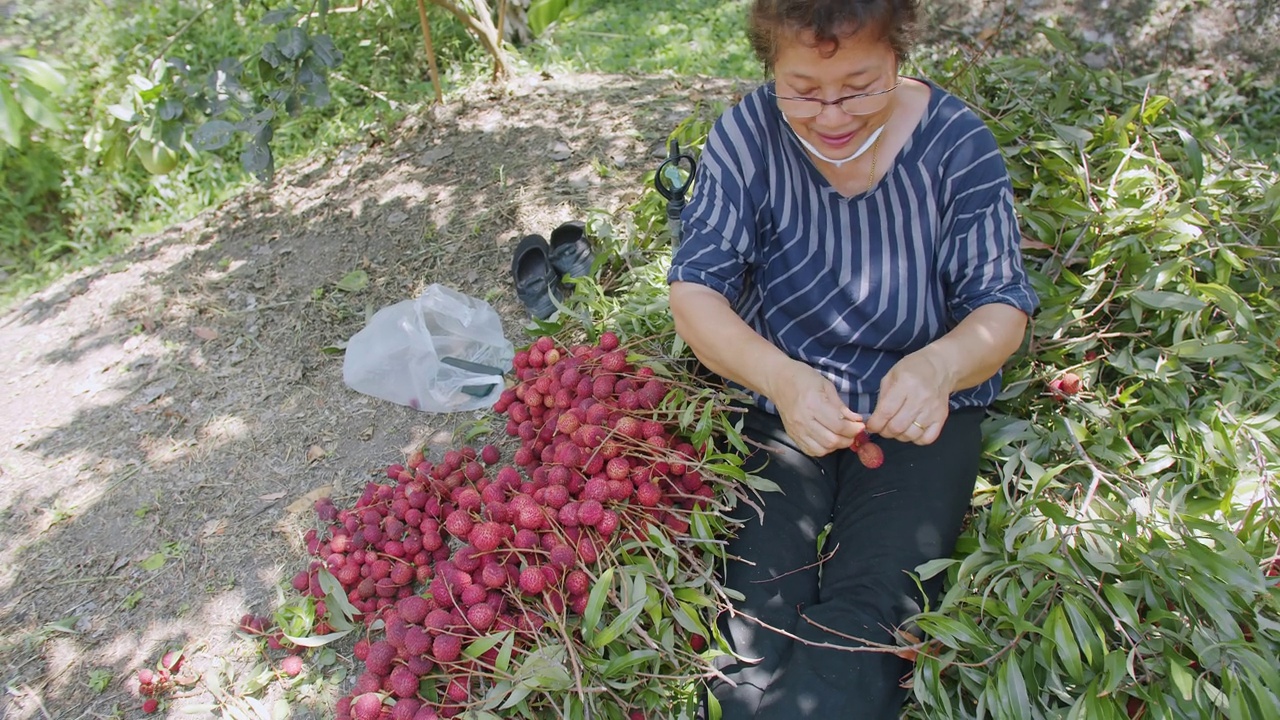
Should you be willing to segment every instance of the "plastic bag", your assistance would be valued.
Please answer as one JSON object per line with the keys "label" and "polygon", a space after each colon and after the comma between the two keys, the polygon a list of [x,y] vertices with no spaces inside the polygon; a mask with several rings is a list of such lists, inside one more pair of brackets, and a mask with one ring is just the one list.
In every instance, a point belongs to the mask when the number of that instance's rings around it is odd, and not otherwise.
{"label": "plastic bag", "polygon": [[418,297],[379,310],[349,341],[344,357],[343,380],[350,388],[362,393],[427,412],[453,412],[473,410],[493,406],[504,387],[502,374],[510,368],[514,355],[513,345],[505,338],[498,315],[488,303],[434,283]]}

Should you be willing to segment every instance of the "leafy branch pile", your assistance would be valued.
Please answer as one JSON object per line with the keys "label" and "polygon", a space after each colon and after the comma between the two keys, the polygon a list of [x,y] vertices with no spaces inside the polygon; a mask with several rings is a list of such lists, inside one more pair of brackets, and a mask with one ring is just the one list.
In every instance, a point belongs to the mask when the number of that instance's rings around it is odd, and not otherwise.
{"label": "leafy branch pile", "polygon": [[1225,145],[1145,83],[1083,68],[1073,45],[1046,29],[1042,59],[993,58],[977,68],[955,57],[938,59],[935,76],[983,111],[1007,156],[1018,197],[1025,251],[1042,304],[1027,349],[1007,366],[1005,390],[986,426],[986,454],[977,510],[955,556],[920,569],[925,576],[945,572],[949,590],[939,605],[917,619],[926,639],[918,645],[911,718],[1280,718],[1280,527],[1276,481],[1280,460],[1280,408],[1275,357],[1280,324],[1275,282],[1280,275],[1280,187],[1275,169]]}
{"label": "leafy branch pile", "polygon": [[730,430],[727,413],[707,390],[696,391],[661,363],[628,350],[613,332],[604,332],[596,344],[559,344],[546,335],[515,356],[516,385],[503,393],[494,410],[507,416],[506,433],[520,440],[509,465],[495,445],[450,450],[434,463],[418,453],[385,471],[392,484],[369,483],[353,507],[338,509],[326,498],[316,505],[324,527],[307,535],[308,549],[317,558],[293,586],[323,604],[330,636],[288,639],[316,644],[340,637],[355,619],[370,631],[354,647],[365,668],[337,707],[338,718],[416,720],[439,717],[588,717],[615,718],[668,717],[691,704],[691,683],[707,673],[707,614],[725,602],[712,568],[731,523],[722,512],[741,499],[739,457],[715,452],[711,431]]}

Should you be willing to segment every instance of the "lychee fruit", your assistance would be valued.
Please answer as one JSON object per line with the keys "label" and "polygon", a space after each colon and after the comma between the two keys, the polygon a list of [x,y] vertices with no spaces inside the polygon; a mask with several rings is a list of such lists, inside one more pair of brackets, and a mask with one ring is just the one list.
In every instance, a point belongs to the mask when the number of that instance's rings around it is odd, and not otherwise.
{"label": "lychee fruit", "polygon": [[410,698],[416,696],[419,688],[419,678],[405,666],[401,665],[396,667],[391,673],[389,679],[389,688],[392,694],[399,698]]}
{"label": "lychee fruit", "polygon": [[301,657],[297,655],[289,655],[282,659],[281,664],[281,670],[287,675],[291,677],[295,677],[302,673],[303,667],[303,661]]}
{"label": "lychee fruit", "polygon": [[1068,396],[1072,396],[1078,393],[1081,388],[1081,378],[1074,373],[1068,372],[1061,375],[1061,380],[1060,389],[1062,393]]}
{"label": "lychee fruit", "polygon": [[149,698],[143,702],[142,707],[143,712],[149,714],[155,713],[158,709],[159,705],[158,701],[154,698]]}
{"label": "lychee fruit", "polygon": [[880,446],[874,443],[868,443],[858,447],[856,451],[859,458],[865,467],[872,469],[879,468],[884,463],[884,454]]}
{"label": "lychee fruit", "polygon": [[530,595],[537,595],[543,592],[545,585],[545,576],[540,567],[536,566],[528,566],[521,571],[519,578],[518,586],[523,593]]}
{"label": "lychee fruit", "polygon": [[470,544],[477,550],[481,552],[490,552],[497,549],[501,543],[503,537],[502,528],[497,522],[488,521],[477,524],[472,529],[468,537]]}
{"label": "lychee fruit", "polygon": [[382,706],[382,701],[380,697],[377,693],[367,692],[356,697],[351,706],[351,711],[353,720],[378,720]]}
{"label": "lychee fruit", "polygon": [[438,662],[451,662],[456,661],[461,654],[462,643],[460,638],[454,635],[449,635],[443,634],[436,637],[433,646],[433,654]]}

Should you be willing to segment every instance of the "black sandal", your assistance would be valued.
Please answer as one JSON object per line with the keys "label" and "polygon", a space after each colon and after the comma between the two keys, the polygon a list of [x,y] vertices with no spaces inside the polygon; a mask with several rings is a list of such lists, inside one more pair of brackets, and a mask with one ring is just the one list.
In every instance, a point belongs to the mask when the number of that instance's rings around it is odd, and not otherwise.
{"label": "black sandal", "polygon": [[562,300],[564,296],[564,289],[560,282],[558,274],[550,259],[548,242],[541,236],[536,234],[523,237],[513,252],[512,272],[516,293],[518,298],[534,318],[545,320],[556,312],[557,308],[552,299],[553,293],[556,300]]}
{"label": "black sandal", "polygon": [[551,262],[558,273],[572,277],[583,277],[590,274],[594,261],[594,253],[585,233],[585,224],[580,221],[573,221],[562,224],[553,230],[550,235],[549,252]]}

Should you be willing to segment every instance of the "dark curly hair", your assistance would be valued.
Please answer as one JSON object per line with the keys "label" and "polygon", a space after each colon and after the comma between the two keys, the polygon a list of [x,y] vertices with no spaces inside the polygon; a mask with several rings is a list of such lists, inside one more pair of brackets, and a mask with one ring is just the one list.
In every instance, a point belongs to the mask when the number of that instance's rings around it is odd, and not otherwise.
{"label": "dark curly hair", "polygon": [[836,52],[841,40],[869,27],[879,28],[892,47],[901,65],[908,57],[913,44],[917,11],[917,0],[755,0],[749,14],[749,36],[754,51],[768,73],[772,73],[779,40],[805,30],[813,32],[818,46],[824,48],[824,54],[829,56]]}

